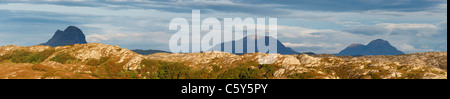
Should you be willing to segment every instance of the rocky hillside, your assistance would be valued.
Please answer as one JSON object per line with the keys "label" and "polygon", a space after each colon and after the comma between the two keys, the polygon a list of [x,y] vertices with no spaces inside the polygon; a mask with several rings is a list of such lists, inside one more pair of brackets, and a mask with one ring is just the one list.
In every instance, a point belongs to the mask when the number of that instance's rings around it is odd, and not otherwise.
{"label": "rocky hillside", "polygon": [[[266,54],[260,53],[249,53],[241,55],[215,51],[200,53],[159,53],[143,56],[132,51],[115,46],[96,43],[88,43],[54,47],[40,45],[28,47],[16,46],[12,45],[0,47],[0,79],[19,79],[23,78],[30,79],[106,79],[447,79],[447,52],[433,52],[409,54],[390,56],[365,56],[361,57],[339,56],[325,54],[317,55],[309,55],[305,54],[295,55]],[[271,64],[259,64],[261,63],[273,63]]]}
{"label": "rocky hillside", "polygon": [[[114,75],[109,75],[110,72],[115,72],[119,73],[125,70],[136,70],[140,64],[142,59],[144,59],[142,55],[137,54],[127,49],[124,49],[117,46],[106,45],[97,43],[89,43],[87,44],[79,44],[55,47],[51,47],[42,45],[38,45],[29,47],[16,46],[12,45],[0,47],[0,77],[3,78],[81,78],[108,78]],[[25,75],[35,74],[36,73],[41,73],[41,75],[29,76],[17,76],[22,74]],[[19,68],[25,68],[23,69],[17,69]]]}
{"label": "rocky hillside", "polygon": [[[162,53],[145,56],[149,59],[161,60],[175,62],[182,62],[188,66],[194,68],[206,68],[213,72],[214,66],[218,66],[222,69],[234,69],[234,68],[247,65],[251,68],[257,70],[261,70],[264,65],[256,64],[247,64],[254,62],[260,62],[271,61],[271,59],[276,59],[275,63],[271,64],[274,68],[273,76],[267,78],[282,79],[288,78],[313,79],[447,79],[447,52],[433,52],[410,54],[394,56],[373,56],[353,57],[345,56],[323,55],[315,55],[311,56],[306,54],[296,55],[279,55],[281,54],[272,55],[257,53],[245,54],[240,56],[228,53],[220,52],[207,52],[203,53],[173,54]],[[269,56],[274,58],[259,59],[263,56]]]}

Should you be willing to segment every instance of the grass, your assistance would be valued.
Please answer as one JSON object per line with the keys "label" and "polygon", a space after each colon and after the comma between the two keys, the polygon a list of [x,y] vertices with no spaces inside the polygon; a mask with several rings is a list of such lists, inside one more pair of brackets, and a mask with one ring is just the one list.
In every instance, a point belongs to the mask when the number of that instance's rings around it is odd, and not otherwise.
{"label": "grass", "polygon": [[321,75],[320,74],[313,72],[305,72],[301,73],[296,73],[288,76],[288,78],[297,79],[312,79],[317,77]]}
{"label": "grass", "polygon": [[195,79],[193,78],[199,79],[204,77],[207,78],[209,77],[206,75],[201,75],[209,72],[205,72],[205,70],[196,71],[185,65],[181,63],[171,62],[169,62],[154,60],[145,59],[141,61],[142,68],[138,70],[138,73],[140,73],[147,78],[154,79]]}
{"label": "grass", "polygon": [[7,60],[8,60],[14,63],[30,63],[34,64],[42,62],[55,52],[55,50],[51,49],[47,50],[46,50],[39,52],[37,52],[33,53],[22,50],[16,50],[11,53],[13,54],[9,54],[1,56],[0,61]]}
{"label": "grass", "polygon": [[32,70],[37,71],[42,71],[46,72],[53,71],[53,69],[49,67],[39,64],[35,64],[31,66]]}
{"label": "grass", "polygon": [[92,66],[98,66],[104,63],[108,60],[109,60],[109,57],[102,57],[99,59],[88,59],[86,64]]}
{"label": "grass", "polygon": [[[267,64],[261,65],[254,61],[251,61],[240,64],[239,66],[238,66],[228,70],[221,74],[216,78],[221,79],[266,79],[270,78],[269,79],[273,77],[276,70],[278,70],[280,67],[276,65],[271,64]],[[256,67],[258,68],[253,68]]]}
{"label": "grass", "polygon": [[137,73],[148,79],[261,79],[272,78],[275,71],[279,69],[280,67],[276,65],[261,65],[256,62],[252,61],[242,63],[238,66],[230,66],[230,68],[221,68],[217,65],[211,65],[212,69],[199,69],[197,70],[187,66],[182,63],[173,62],[169,62],[156,60],[145,59],[141,61],[141,68],[137,70]]}
{"label": "grass", "polygon": [[66,53],[60,53],[56,55],[49,60],[57,62],[64,64],[71,63],[75,63],[80,60],[78,60],[74,57]]}
{"label": "grass", "polygon": [[362,74],[363,70],[362,69],[358,69],[357,66],[349,65],[343,65],[339,66],[335,66],[326,68],[329,69],[328,71],[334,72],[336,76],[337,76],[342,79],[362,79],[363,75]]}

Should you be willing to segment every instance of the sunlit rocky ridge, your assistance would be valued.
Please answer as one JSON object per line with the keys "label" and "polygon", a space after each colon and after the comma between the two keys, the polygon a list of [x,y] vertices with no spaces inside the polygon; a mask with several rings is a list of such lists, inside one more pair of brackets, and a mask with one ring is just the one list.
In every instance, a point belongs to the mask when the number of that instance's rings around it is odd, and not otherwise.
{"label": "sunlit rocky ridge", "polygon": [[[237,55],[229,53],[214,51],[199,53],[158,53],[144,56],[118,46],[109,45],[97,43],[88,43],[54,47],[39,45],[28,47],[9,45],[0,47],[0,78],[3,79],[107,79],[447,79],[447,52],[431,52],[397,55],[393,56],[389,55],[353,57],[349,56],[338,56],[325,54],[317,55],[308,55],[304,54],[296,55],[288,55],[256,53],[249,53],[241,55]],[[275,63],[267,65],[258,64],[259,61],[264,61],[261,56],[270,56],[276,58]]]}

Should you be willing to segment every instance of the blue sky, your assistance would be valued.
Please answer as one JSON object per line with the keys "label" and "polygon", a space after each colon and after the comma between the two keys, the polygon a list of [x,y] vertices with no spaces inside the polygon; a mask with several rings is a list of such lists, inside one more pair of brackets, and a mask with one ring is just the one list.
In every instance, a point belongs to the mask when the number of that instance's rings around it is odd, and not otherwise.
{"label": "blue sky", "polygon": [[212,17],[221,18],[247,17],[256,18],[278,18],[278,39],[287,46],[299,52],[332,53],[337,53],[352,43],[366,44],[375,39],[383,39],[387,40],[398,49],[406,53],[411,53],[433,51],[447,51],[447,0],[0,0],[0,46],[13,45],[30,46],[46,42],[57,29],[64,29],[68,26],[73,25],[82,29],[87,38],[88,42],[94,42],[115,45],[130,49],[158,49],[168,51],[169,37],[177,31],[169,31],[168,27],[170,20],[177,17],[191,18],[191,10],[201,10],[202,18]]}

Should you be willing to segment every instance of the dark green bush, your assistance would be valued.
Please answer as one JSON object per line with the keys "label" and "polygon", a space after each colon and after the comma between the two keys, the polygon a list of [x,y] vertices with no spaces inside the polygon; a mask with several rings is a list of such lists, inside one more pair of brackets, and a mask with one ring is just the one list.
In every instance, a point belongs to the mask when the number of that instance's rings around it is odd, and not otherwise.
{"label": "dark green bush", "polygon": [[260,65],[260,69],[264,74],[263,76],[266,78],[272,78],[274,75],[275,71],[277,71],[280,67],[276,65],[270,64],[262,64],[264,65]]}
{"label": "dark green bush", "polygon": [[319,74],[311,72],[304,72],[302,73],[298,73],[291,75],[288,76],[288,78],[297,79],[311,79],[316,77],[320,75]]}
{"label": "dark green bush", "polygon": [[[239,66],[228,70],[218,76],[219,79],[257,79],[272,78],[275,71],[279,69],[280,68],[276,65],[267,64],[261,65],[254,61],[251,61],[240,64]],[[255,68],[256,67],[258,68]]]}
{"label": "dark green bush", "polygon": [[98,66],[94,67],[92,67],[92,72],[94,72],[90,75],[103,79],[125,79],[131,77],[126,74],[130,71],[127,71],[123,68],[124,64],[122,63],[116,63],[117,59],[111,59],[109,60],[108,60]]}
{"label": "dark green bush", "polygon": [[180,63],[164,62],[158,67],[158,69],[157,74],[159,79],[189,79],[193,78],[193,71],[188,67]]}
{"label": "dark green bush", "polygon": [[200,69],[196,70],[184,65],[183,63],[169,62],[154,60],[145,59],[141,61],[141,68],[137,70],[137,73],[147,78],[152,79],[218,79],[216,78],[223,79],[259,79],[272,78],[275,71],[279,69],[279,66],[275,65],[261,65],[256,62],[252,61],[242,63],[238,66],[231,68],[221,68],[216,65],[211,65],[212,69]]}
{"label": "dark green bush", "polygon": [[56,55],[49,60],[57,62],[64,64],[70,63],[74,63],[79,60],[76,59],[76,58],[66,53],[60,53]]}
{"label": "dark green bush", "polygon": [[210,72],[206,69],[195,70],[190,68],[191,67],[186,66],[182,63],[173,62],[169,62],[154,60],[145,59],[141,61],[141,65],[142,65],[141,69],[137,70],[139,74],[140,74],[150,79],[212,79],[216,78],[217,73],[218,71],[217,69],[213,69],[213,73]]}
{"label": "dark green bush", "polygon": [[33,53],[21,50],[17,50],[13,51],[13,53],[9,55],[5,55],[1,57],[1,60],[10,60],[11,62],[18,63],[33,63],[33,64],[42,62],[55,52],[53,49],[49,49],[51,50],[46,50],[39,52],[37,52]]}
{"label": "dark green bush", "polygon": [[98,66],[106,62],[109,58],[105,57],[101,57],[100,59],[88,59],[86,64],[92,66]]}

